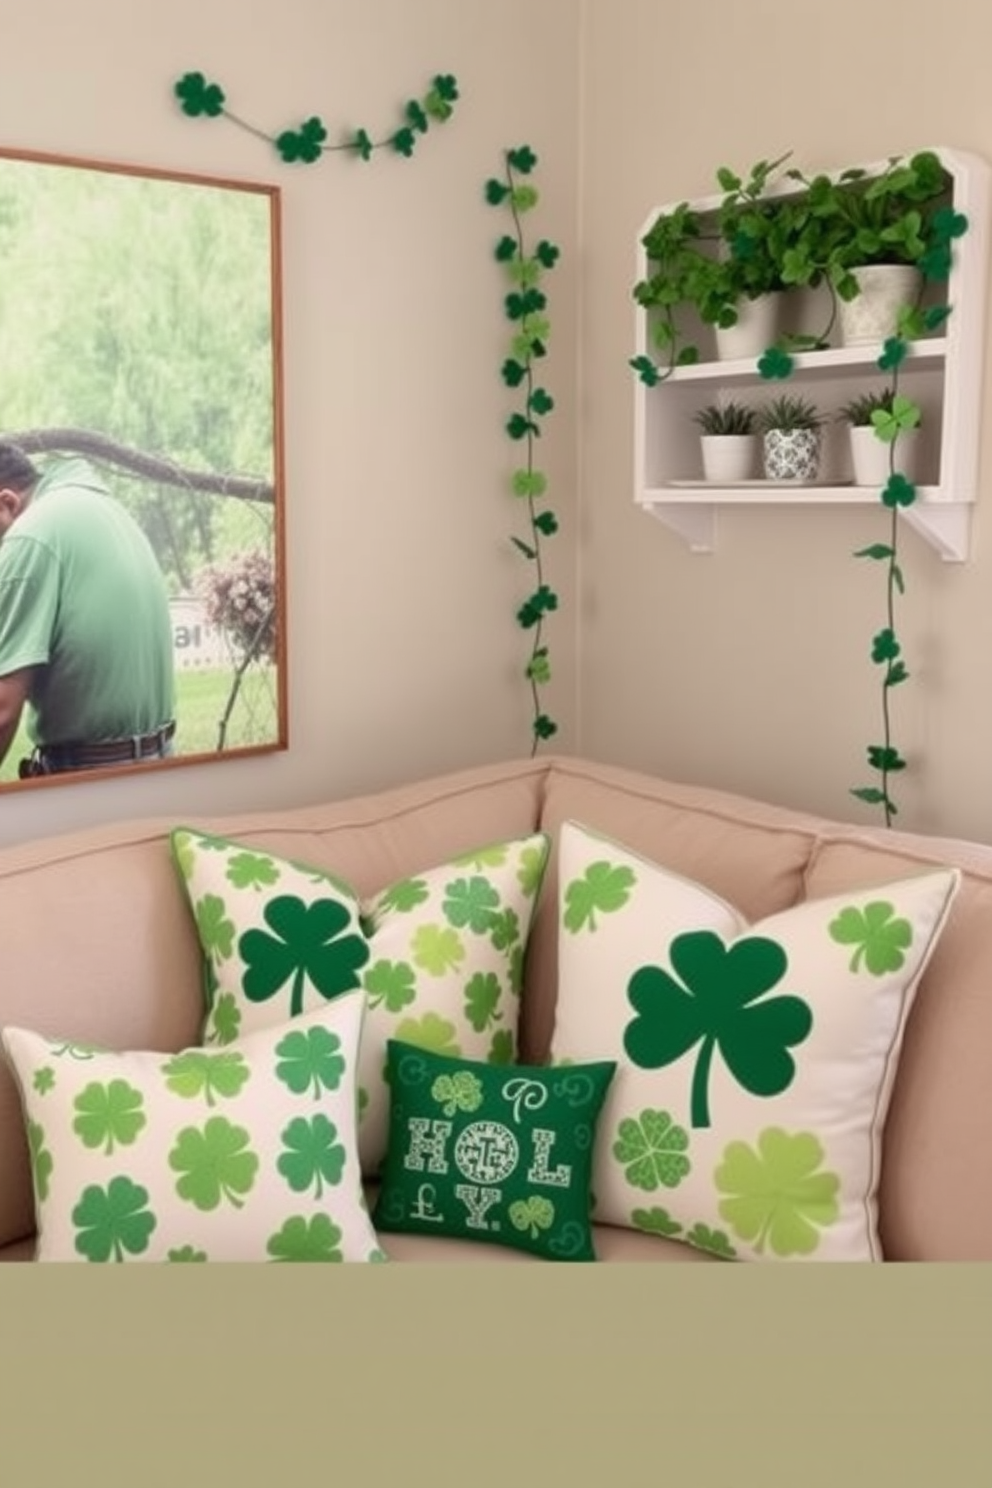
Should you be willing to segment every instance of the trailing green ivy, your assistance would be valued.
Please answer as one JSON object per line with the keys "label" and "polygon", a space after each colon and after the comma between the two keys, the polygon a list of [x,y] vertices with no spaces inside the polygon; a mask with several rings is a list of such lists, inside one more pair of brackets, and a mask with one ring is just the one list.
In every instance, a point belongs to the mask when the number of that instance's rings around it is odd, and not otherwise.
{"label": "trailing green ivy", "polygon": [[[899,559],[899,513],[917,501],[917,487],[895,468],[899,436],[920,424],[921,408],[900,391],[900,375],[913,340],[933,332],[946,322],[952,307],[945,303],[922,308],[922,300],[928,285],[947,281],[951,272],[953,241],[967,231],[968,219],[948,206],[935,213],[928,241],[917,263],[922,280],[916,302],[901,309],[896,335],[886,340],[875,365],[889,375],[893,395],[891,410],[879,409],[871,415],[876,436],[889,445],[889,474],[879,498],[888,515],[888,539],[855,551],[854,556],[884,565],[885,623],[871,638],[870,660],[881,670],[881,741],[866,746],[867,765],[877,775],[877,782],[851,789],[853,797],[882,809],[887,828],[898,811],[892,792],[891,777],[907,769],[907,763],[893,740],[890,699],[892,689],[906,682],[910,677],[896,626],[896,597],[905,595],[905,582]],[[789,352],[780,346],[769,348],[758,361],[758,371],[765,380],[791,377],[795,363]]]}
{"label": "trailing green ivy", "polygon": [[522,219],[539,203],[539,191],[528,178],[537,164],[537,157],[528,145],[504,153],[504,175],[487,180],[484,193],[489,204],[509,211],[513,230],[499,238],[494,251],[512,286],[504,301],[504,312],[513,329],[509,355],[500,369],[504,385],[519,392],[522,405],[511,414],[504,426],[509,437],[523,454],[511,477],[512,495],[524,504],[529,529],[525,538],[514,534],[509,540],[534,572],[532,591],[516,614],[517,623],[532,639],[524,674],[531,692],[533,710],[531,755],[557,732],[557,725],[542,706],[541,689],[551,681],[549,650],[544,638],[546,615],[558,609],[558,596],[544,579],[543,542],[559,530],[555,512],[538,504],[546,495],[549,480],[536,463],[536,442],[542,435],[542,420],[554,410],[554,399],[535,377],[535,363],[546,356],[550,329],[546,296],[540,285],[545,273],[555,268],[561,251],[554,243],[542,238],[531,251],[526,244]]}
{"label": "trailing green ivy", "polygon": [[175,84],[173,91],[183,112],[189,117],[224,118],[273,146],[285,163],[313,164],[330,153],[347,153],[367,162],[376,151],[386,149],[407,159],[413,155],[419,136],[426,134],[431,125],[448,121],[459,96],[456,78],[449,74],[437,74],[424,96],[405,103],[401,123],[376,140],[362,127],[351,129],[339,143],[327,144],[327,128],[319,116],[311,116],[292,128],[273,135],[247,122],[229,110],[224,91],[216,82],[208,81],[201,71],[186,72]]}

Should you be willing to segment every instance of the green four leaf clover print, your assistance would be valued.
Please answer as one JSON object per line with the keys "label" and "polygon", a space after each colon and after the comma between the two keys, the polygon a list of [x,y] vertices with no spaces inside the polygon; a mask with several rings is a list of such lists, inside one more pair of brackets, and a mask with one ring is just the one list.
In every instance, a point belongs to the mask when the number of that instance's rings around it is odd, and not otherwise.
{"label": "green four leaf clover print", "polygon": [[616,912],[626,905],[636,880],[633,870],[623,865],[612,865],[606,860],[589,865],[581,878],[570,882],[565,889],[563,923],[565,928],[574,934],[584,929],[595,931],[597,927],[596,915]]}
{"label": "green four leaf clover print", "polygon": [[434,1081],[431,1087],[431,1096],[441,1104],[445,1116],[452,1117],[459,1111],[471,1112],[478,1109],[482,1103],[483,1096],[481,1083],[477,1077],[468,1071],[459,1071],[451,1075],[439,1075]]}
{"label": "green four leaf clover print", "polygon": [[175,1184],[179,1196],[204,1211],[214,1211],[224,1199],[237,1209],[243,1207],[244,1197],[252,1190],[259,1167],[259,1157],[249,1149],[250,1136],[247,1130],[230,1122],[224,1117],[215,1116],[208,1119],[202,1128],[188,1127],[180,1131],[168,1159],[171,1168],[182,1175]]}
{"label": "green four leaf clover print", "polygon": [[51,1152],[45,1147],[45,1135],[42,1126],[29,1118],[26,1123],[26,1129],[31,1167],[34,1186],[40,1201],[44,1202],[48,1196],[50,1180],[53,1168],[53,1158]]}
{"label": "green four leaf clover print", "polygon": [[555,1210],[553,1203],[543,1195],[533,1195],[526,1199],[516,1201],[510,1205],[508,1212],[510,1221],[514,1228],[529,1234],[532,1239],[538,1239],[541,1231],[550,1230],[554,1224]]}
{"label": "green four leaf clover print", "polygon": [[429,1012],[419,1019],[405,1019],[397,1027],[393,1036],[397,1041],[404,1042],[441,1054],[452,1055],[461,1055],[461,1049],[457,1041],[457,1031],[454,1023],[433,1012]]}
{"label": "green four leaf clover print", "polygon": [[500,905],[499,894],[485,877],[477,876],[468,879],[460,879],[448,885],[442,905],[442,912],[450,924],[457,929],[467,929],[477,934],[484,934],[489,931]]}
{"label": "green four leaf clover print", "polygon": [[288,1015],[295,1016],[302,1012],[305,988],[309,984],[326,1000],[359,986],[357,973],[370,957],[369,943],[357,932],[346,933],[353,922],[349,908],[335,900],[319,899],[309,903],[294,895],[277,896],[267,903],[262,915],[270,931],[253,928],[242,933],[238,945],[246,967],[242,980],[244,994],[252,1002],[264,1002],[276,995],[288,981],[292,981]]}
{"label": "green four leaf clover print", "polygon": [[317,1214],[308,1219],[298,1216],[288,1218],[279,1231],[270,1237],[267,1244],[267,1252],[275,1262],[343,1262],[343,1254],[339,1247],[342,1237],[341,1229],[325,1214]]}
{"label": "green four leaf clover print", "polygon": [[200,940],[205,954],[221,959],[228,959],[232,955],[236,930],[234,923],[227,915],[224,901],[218,895],[207,893],[195,903],[194,914]]}
{"label": "green four leaf clover print", "polygon": [[107,1083],[93,1082],[86,1086],[74,1100],[74,1108],[78,1113],[73,1123],[73,1129],[87,1148],[101,1147],[108,1156],[114,1152],[116,1144],[131,1145],[146,1124],[143,1094],[122,1079],[114,1079]]}
{"label": "green four leaf clover print", "polygon": [[302,1094],[311,1089],[315,1099],[319,1099],[323,1090],[332,1091],[339,1087],[346,1068],[346,1061],[340,1052],[341,1044],[337,1034],[319,1026],[291,1031],[277,1044],[275,1052],[279,1060],[275,1071],[277,1078],[295,1094]]}
{"label": "green four leaf clover print", "polygon": [[717,1189],[726,1196],[718,1205],[722,1217],[742,1240],[752,1244],[760,1256],[768,1246],[779,1257],[813,1254],[820,1242],[819,1230],[835,1223],[839,1216],[838,1191],[841,1183],[837,1174],[820,1170],[825,1155],[818,1137],[808,1132],[788,1133],[778,1128],[767,1128],[759,1134],[756,1150],[740,1140],[729,1143],[713,1176]]}
{"label": "green four leaf clover print", "polygon": [[336,1185],[340,1183],[346,1160],[345,1149],[339,1141],[337,1128],[326,1116],[319,1114],[309,1119],[300,1117],[291,1121],[282,1133],[284,1150],[277,1161],[278,1170],[294,1192],[304,1192],[313,1187],[315,1198],[323,1197],[323,1184]]}
{"label": "green four leaf clover print", "polygon": [[416,993],[416,974],[414,968],[406,962],[381,959],[367,968],[364,977],[364,985],[368,994],[368,1007],[373,1008],[383,1004],[389,1013],[397,1013],[414,1000]]}
{"label": "green four leaf clover print", "polygon": [[713,1055],[718,1050],[735,1081],[751,1094],[774,1097],[789,1087],[795,1075],[795,1063],[788,1049],[806,1040],[814,1023],[809,1005],[794,994],[757,1001],[781,981],[787,972],[787,956],[779,943],[763,937],[744,937],[728,946],[712,931],[698,931],[675,936],[668,951],[675,977],[658,966],[644,966],[634,973],[628,984],[628,999],[638,1016],[627,1025],[623,1043],[628,1055],[639,1067],[653,1070],[676,1061],[699,1044],[691,1087],[691,1124],[698,1129],[710,1126],[708,1087]]}
{"label": "green four leaf clover print", "polygon": [[667,1111],[643,1110],[638,1118],[626,1117],[619,1124],[612,1154],[626,1170],[627,1181],[634,1187],[651,1192],[661,1186],[674,1188],[688,1175],[691,1165],[685,1154],[688,1147],[688,1136],[685,1129],[675,1124]]}
{"label": "green four leaf clover print", "polygon": [[905,962],[904,952],[912,943],[913,933],[911,924],[906,918],[897,918],[894,905],[883,900],[867,903],[863,910],[855,907],[845,907],[829,925],[829,934],[839,944],[856,947],[849,963],[851,971],[857,973],[863,968],[873,975],[879,976],[900,970]]}
{"label": "green four leaf clover print", "polygon": [[124,1251],[137,1256],[147,1249],[150,1237],[158,1222],[147,1206],[149,1196],[146,1189],[125,1176],[114,1176],[105,1187],[90,1185],[85,1188],[70,1217],[77,1231],[75,1246],[77,1252],[91,1262],[124,1261]]}
{"label": "green four leaf clover print", "polygon": [[251,1074],[244,1057],[236,1053],[209,1054],[194,1050],[189,1050],[172,1058],[163,1067],[167,1087],[176,1094],[188,1098],[202,1096],[208,1106],[216,1105],[216,1097],[233,1098],[239,1094]]}

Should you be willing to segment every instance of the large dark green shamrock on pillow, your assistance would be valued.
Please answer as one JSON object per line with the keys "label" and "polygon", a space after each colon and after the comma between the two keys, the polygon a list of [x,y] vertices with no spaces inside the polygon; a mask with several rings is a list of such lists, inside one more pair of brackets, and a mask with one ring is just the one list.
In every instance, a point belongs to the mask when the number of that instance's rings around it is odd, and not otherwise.
{"label": "large dark green shamrock on pillow", "polygon": [[795,1063],[788,1049],[807,1039],[814,1022],[808,1003],[793,994],[758,1000],[784,979],[788,965],[786,953],[778,943],[766,937],[744,937],[728,946],[712,931],[695,931],[675,936],[669,949],[670,963],[679,981],[658,966],[643,966],[630,977],[626,996],[638,1015],[626,1027],[623,1044],[630,1059],[641,1068],[656,1069],[674,1062],[699,1043],[691,1090],[691,1124],[697,1128],[710,1127],[708,1084],[713,1055],[717,1048],[734,1079],[751,1094],[768,1097],[782,1093],[794,1079]]}
{"label": "large dark green shamrock on pillow", "polygon": [[334,899],[318,899],[308,904],[297,896],[287,894],[273,898],[262,912],[271,933],[252,927],[240,937],[239,949],[247,968],[242,978],[243,993],[253,1003],[270,999],[292,978],[289,1014],[294,1017],[302,1012],[305,987],[308,982],[327,1000],[359,986],[357,973],[370,957],[370,946],[360,934],[341,935],[352,921],[348,908]]}

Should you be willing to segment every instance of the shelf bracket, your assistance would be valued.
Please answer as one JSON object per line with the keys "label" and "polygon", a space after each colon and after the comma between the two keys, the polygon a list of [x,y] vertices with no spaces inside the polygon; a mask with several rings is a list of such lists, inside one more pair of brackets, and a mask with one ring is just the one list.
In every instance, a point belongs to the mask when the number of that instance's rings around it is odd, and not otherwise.
{"label": "shelf bracket", "polygon": [[712,553],[715,549],[716,512],[714,504],[705,502],[689,504],[644,502],[643,509],[679,535],[694,553]]}
{"label": "shelf bracket", "polygon": [[969,555],[971,510],[969,505],[964,503],[929,503],[917,502],[900,510],[908,525],[920,534],[938,553],[945,562],[964,562]]}

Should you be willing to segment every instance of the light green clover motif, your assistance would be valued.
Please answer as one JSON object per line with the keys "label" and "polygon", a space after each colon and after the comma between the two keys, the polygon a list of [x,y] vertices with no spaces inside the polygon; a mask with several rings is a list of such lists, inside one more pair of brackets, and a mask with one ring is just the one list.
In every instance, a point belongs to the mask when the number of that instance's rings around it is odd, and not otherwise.
{"label": "light green clover motif", "polygon": [[207,1105],[213,1107],[216,1103],[215,1097],[235,1098],[251,1075],[249,1067],[242,1055],[235,1053],[208,1054],[197,1050],[190,1050],[173,1057],[162,1068],[167,1088],[179,1096],[192,1099],[202,1095]]}
{"label": "light green clover motif", "polygon": [[517,880],[525,897],[533,898],[540,887],[544,874],[547,858],[547,845],[543,844],[529,846],[523,849],[520,856],[520,865],[517,872]]}
{"label": "light green clover motif", "polygon": [[740,1140],[729,1143],[713,1176],[718,1191],[729,1196],[720,1201],[719,1212],[740,1239],[752,1244],[760,1256],[767,1245],[779,1257],[813,1254],[821,1242],[820,1230],[835,1223],[839,1215],[838,1193],[840,1181],[836,1173],[819,1171],[824,1159],[823,1146],[814,1134],[806,1132],[788,1133],[778,1128],[767,1128],[759,1134],[756,1150]]}
{"label": "light green clover motif", "polygon": [[464,959],[466,952],[461,938],[454,929],[431,924],[419,927],[412,940],[411,951],[415,964],[433,976],[441,977],[455,970]]}
{"label": "light green clover motif", "polygon": [[840,945],[851,945],[856,948],[849,963],[851,971],[857,973],[862,967],[877,977],[901,969],[905,961],[904,951],[912,944],[913,932],[910,920],[895,917],[895,906],[885,901],[872,901],[862,908],[845,907],[829,925],[829,935]]}
{"label": "light green clover motif", "polygon": [[691,1084],[691,1123],[697,1129],[710,1126],[708,1084],[713,1056],[718,1048],[733,1078],[751,1094],[766,1097],[778,1095],[792,1083],[796,1065],[788,1049],[808,1038],[814,1022],[809,1005],[798,996],[786,995],[758,1001],[784,978],[788,966],[785,950],[772,939],[748,935],[727,946],[714,931],[697,931],[675,936],[668,951],[674,976],[659,966],[642,966],[629,980],[627,996],[637,1015],[626,1027],[623,1044],[630,1059],[641,1068],[656,1069],[675,1061],[700,1044]]}
{"label": "light green clover motif", "polygon": [[206,1251],[198,1250],[190,1245],[168,1250],[166,1258],[168,1262],[177,1263],[203,1263],[209,1261]]}
{"label": "light green clover motif", "polygon": [[582,877],[568,884],[564,894],[565,908],[563,919],[564,927],[573,934],[586,928],[593,933],[597,928],[596,915],[617,912],[625,906],[636,880],[633,870],[624,865],[613,865],[604,860],[588,865]]}
{"label": "light green clover motif", "polygon": [[423,879],[409,878],[392,885],[382,893],[377,902],[377,910],[394,910],[401,913],[410,913],[429,898],[429,887]]}
{"label": "light green clover motif", "polygon": [[416,997],[416,974],[414,968],[406,962],[381,959],[366,969],[363,980],[368,996],[368,1007],[373,1008],[383,1003],[388,1012],[398,1013]]}
{"label": "light green clover motif", "polygon": [[511,1224],[519,1231],[528,1233],[531,1239],[537,1240],[541,1232],[549,1229],[554,1225],[555,1211],[553,1203],[543,1195],[534,1195],[525,1200],[518,1200],[510,1205],[508,1213]]}
{"label": "light green clover motif", "polygon": [[508,856],[508,848],[506,844],[485,847],[466,854],[455,857],[452,862],[455,867],[475,868],[480,871],[489,868],[499,868],[506,863]]}
{"label": "light green clover motif", "polygon": [[49,1093],[55,1086],[55,1071],[49,1066],[41,1066],[35,1072],[33,1078],[34,1089],[40,1094]]}
{"label": "light green clover motif", "polygon": [[334,1185],[340,1182],[346,1159],[345,1147],[338,1141],[338,1129],[323,1113],[309,1119],[301,1117],[293,1119],[282,1132],[283,1152],[277,1160],[277,1169],[294,1192],[304,1192],[313,1187],[316,1199],[323,1197],[323,1182]]}
{"label": "light green clover motif", "polygon": [[259,1159],[249,1146],[250,1139],[248,1131],[219,1116],[209,1117],[203,1128],[187,1127],[180,1131],[168,1159],[170,1167],[181,1175],[175,1185],[179,1196],[204,1211],[213,1211],[226,1199],[235,1208],[242,1209],[245,1197],[253,1187],[259,1166]]}
{"label": "light green clover motif", "polygon": [[634,1187],[651,1192],[661,1186],[674,1188],[688,1175],[691,1165],[685,1154],[689,1145],[688,1132],[674,1123],[668,1111],[643,1110],[638,1118],[625,1118],[620,1122],[612,1151],[619,1163],[624,1166],[627,1181]]}
{"label": "light green clover motif", "polygon": [[293,1030],[280,1041],[275,1050],[278,1060],[275,1071],[277,1078],[295,1094],[302,1094],[312,1088],[314,1099],[319,1099],[323,1090],[332,1091],[338,1089],[346,1068],[346,1060],[340,1052],[341,1042],[337,1034],[316,1025],[305,1030]]}
{"label": "light green clover motif", "polygon": [[325,1214],[317,1214],[307,1218],[296,1216],[287,1219],[278,1232],[270,1237],[267,1243],[267,1252],[275,1262],[343,1262],[343,1254],[339,1247],[343,1231]]}
{"label": "light green clover motif", "polygon": [[232,955],[235,935],[235,923],[227,916],[225,901],[216,895],[207,893],[195,903],[194,914],[199,936],[204,953],[220,959],[228,959]]}
{"label": "light green clover motif", "polygon": [[106,1155],[113,1154],[115,1143],[126,1146],[134,1143],[147,1120],[143,1110],[144,1098],[141,1092],[122,1079],[114,1079],[107,1083],[91,1082],[75,1098],[73,1105],[77,1115],[73,1123],[73,1129],[87,1148],[102,1148]]}
{"label": "light green clover motif", "polygon": [[481,1081],[469,1071],[458,1071],[451,1075],[438,1075],[431,1086],[431,1097],[442,1105],[445,1116],[452,1117],[459,1111],[469,1112],[478,1110],[482,1103],[483,1095]]}
{"label": "light green clover motif", "polygon": [[672,1218],[664,1208],[654,1206],[648,1209],[640,1208],[633,1210],[630,1220],[633,1226],[645,1232],[667,1238],[672,1238],[681,1234],[684,1226],[678,1221]]}
{"label": "light green clover motif", "polygon": [[496,1011],[501,993],[499,981],[493,972],[478,972],[471,977],[465,988],[465,1015],[469,1023],[477,1032],[482,1033],[493,1024],[502,1020],[502,1014]]}
{"label": "light green clover motif", "polygon": [[459,879],[447,885],[441,911],[450,924],[458,929],[467,929],[477,934],[487,934],[500,905],[500,899],[497,891],[485,877],[475,876],[469,879]]}
{"label": "light green clover motif", "polygon": [[736,1259],[737,1253],[723,1231],[711,1228],[701,1222],[696,1222],[683,1238],[695,1247],[722,1259]]}
{"label": "light green clover motif", "polygon": [[511,908],[506,908],[494,914],[490,923],[490,936],[493,947],[498,951],[505,951],[511,948],[520,938],[520,923],[518,914]]}
{"label": "light green clover motif", "polygon": [[110,1261],[123,1262],[126,1254],[138,1255],[147,1250],[150,1237],[157,1225],[157,1218],[147,1207],[149,1195],[146,1189],[123,1175],[112,1177],[106,1188],[91,1184],[85,1188],[71,1215],[76,1230],[75,1249],[90,1262],[101,1263]]}
{"label": "light green clover motif", "polygon": [[210,1022],[211,1030],[205,1041],[225,1045],[237,1041],[242,1016],[233,993],[224,992],[218,996],[213,1006]]}
{"label": "light green clover motif", "polygon": [[394,1036],[396,1040],[414,1045],[419,1048],[429,1050],[439,1054],[456,1056],[461,1054],[461,1049],[457,1041],[455,1025],[433,1012],[429,1012],[419,1019],[405,1019],[397,1026]]}
{"label": "light green clover motif", "polygon": [[525,956],[525,948],[522,942],[518,942],[510,949],[508,961],[509,989],[512,995],[519,997],[522,992]]}
{"label": "light green clover motif", "polygon": [[251,1002],[264,1002],[273,997],[291,980],[289,1016],[295,1016],[302,1012],[305,987],[309,984],[326,1000],[359,986],[358,973],[370,957],[369,944],[361,934],[347,933],[353,918],[347,906],[332,899],[318,899],[309,903],[293,895],[277,896],[267,903],[262,915],[270,931],[253,928],[244,932],[237,945],[246,967],[242,980],[243,993]]}
{"label": "light green clover motif", "polygon": [[513,1034],[510,1030],[502,1029],[494,1033],[486,1061],[493,1066],[505,1066],[513,1063],[515,1051]]}
{"label": "light green clover motif", "polygon": [[232,855],[228,861],[226,869],[226,878],[234,887],[262,889],[277,882],[281,875],[281,871],[277,864],[267,855],[243,851]]}
{"label": "light green clover motif", "polygon": [[45,1147],[45,1134],[42,1126],[28,1118],[26,1125],[30,1163],[34,1187],[38,1198],[42,1203],[48,1198],[49,1184],[53,1168],[53,1158],[51,1152]]}

